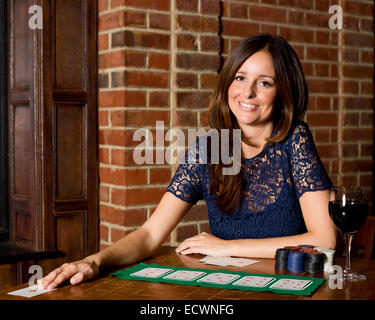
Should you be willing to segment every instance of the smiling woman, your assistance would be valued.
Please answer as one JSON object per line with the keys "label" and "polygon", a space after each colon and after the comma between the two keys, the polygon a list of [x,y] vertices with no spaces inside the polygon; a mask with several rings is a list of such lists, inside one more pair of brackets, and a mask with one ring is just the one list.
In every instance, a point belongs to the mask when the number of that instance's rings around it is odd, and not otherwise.
{"label": "smiling woman", "polygon": [[[320,160],[307,124],[300,120],[306,109],[308,96],[306,82],[297,55],[287,42],[280,37],[267,34],[256,34],[242,41],[229,56],[220,74],[219,81],[209,107],[211,127],[219,132],[227,128],[232,134],[236,128],[242,131],[241,169],[238,174],[222,175],[223,162],[215,163],[208,157],[208,163],[202,161],[198,143],[186,153],[186,160],[194,156],[198,161],[181,163],[158,206],[148,220],[137,230],[127,235],[112,246],[98,253],[76,262],[65,264],[48,275],[43,280],[43,287],[53,288],[68,278],[73,285],[96,276],[101,268],[132,263],[144,258],[159,247],[188,211],[198,200],[205,199],[212,234],[203,233],[187,239],[180,244],[176,251],[184,255],[194,253],[220,256],[273,257],[276,249],[287,245],[294,246],[304,243],[331,248],[335,246],[335,229],[328,215],[328,205],[329,189],[332,184]],[[229,151],[233,154],[233,144],[229,143]]]}

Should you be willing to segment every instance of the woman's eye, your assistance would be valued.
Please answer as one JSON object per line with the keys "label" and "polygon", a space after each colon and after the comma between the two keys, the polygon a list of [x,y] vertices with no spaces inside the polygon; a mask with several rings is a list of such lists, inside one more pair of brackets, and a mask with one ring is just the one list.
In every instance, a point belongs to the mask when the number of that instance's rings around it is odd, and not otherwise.
{"label": "woman's eye", "polygon": [[272,86],[272,84],[266,81],[261,81],[259,82],[258,82],[261,86],[268,87]]}
{"label": "woman's eye", "polygon": [[239,81],[243,81],[246,79],[242,76],[237,76],[236,75],[235,80]]}

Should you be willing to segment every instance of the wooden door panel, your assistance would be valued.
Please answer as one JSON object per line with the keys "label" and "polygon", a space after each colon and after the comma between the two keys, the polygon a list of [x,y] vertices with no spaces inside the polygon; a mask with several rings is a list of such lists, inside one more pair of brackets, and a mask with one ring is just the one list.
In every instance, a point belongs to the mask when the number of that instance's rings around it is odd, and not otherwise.
{"label": "wooden door panel", "polygon": [[57,104],[55,107],[55,132],[56,136],[54,149],[56,150],[55,159],[56,176],[57,180],[56,185],[56,200],[71,199],[71,200],[80,199],[87,199],[86,174],[87,169],[85,153],[86,145],[85,139],[86,133],[85,113],[86,105],[68,104]]}

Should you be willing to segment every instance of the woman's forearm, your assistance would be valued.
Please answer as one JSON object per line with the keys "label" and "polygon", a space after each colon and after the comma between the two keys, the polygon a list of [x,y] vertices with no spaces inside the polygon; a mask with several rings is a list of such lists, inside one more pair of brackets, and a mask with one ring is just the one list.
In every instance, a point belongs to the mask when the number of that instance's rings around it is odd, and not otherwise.
{"label": "woman's forearm", "polygon": [[87,257],[86,260],[90,261],[95,262],[100,269],[122,265],[130,264],[136,262],[145,258],[149,256],[159,245],[152,243],[151,239],[147,230],[141,227],[133,232],[124,237],[117,242],[113,245],[93,255]]}
{"label": "woman's forearm", "polygon": [[336,235],[334,231],[331,235],[327,235],[323,238],[311,232],[307,232],[302,234],[293,236],[280,237],[261,239],[245,239],[229,240],[227,249],[230,256],[268,258],[274,258],[276,249],[286,246],[294,246],[307,244],[316,246],[320,246],[332,248],[335,248],[336,242]]}

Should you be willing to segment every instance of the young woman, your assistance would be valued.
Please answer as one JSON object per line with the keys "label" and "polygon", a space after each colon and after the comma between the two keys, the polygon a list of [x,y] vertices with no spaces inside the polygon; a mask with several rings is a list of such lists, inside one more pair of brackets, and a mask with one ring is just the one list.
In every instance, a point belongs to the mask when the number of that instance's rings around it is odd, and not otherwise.
{"label": "young woman", "polygon": [[[209,109],[211,128],[218,129],[241,129],[241,171],[235,175],[224,175],[222,169],[226,166],[222,163],[213,164],[189,163],[180,165],[154,213],[139,229],[126,236],[109,248],[76,262],[64,264],[42,279],[43,287],[53,288],[69,278],[73,285],[96,276],[102,268],[133,263],[147,257],[160,246],[190,208],[200,199],[206,200],[212,234],[203,233],[183,241],[175,251],[180,254],[201,253],[201,254],[249,257],[273,257],[277,248],[289,245],[309,244],[334,248],[336,237],[335,228],[328,215],[329,190],[332,184],[320,160],[307,124],[300,120],[306,111],[308,92],[301,65],[296,54],[289,44],[280,37],[266,34],[256,34],[242,41],[229,56],[222,69],[216,90],[213,95]],[[233,140],[229,149],[233,151]]]}

